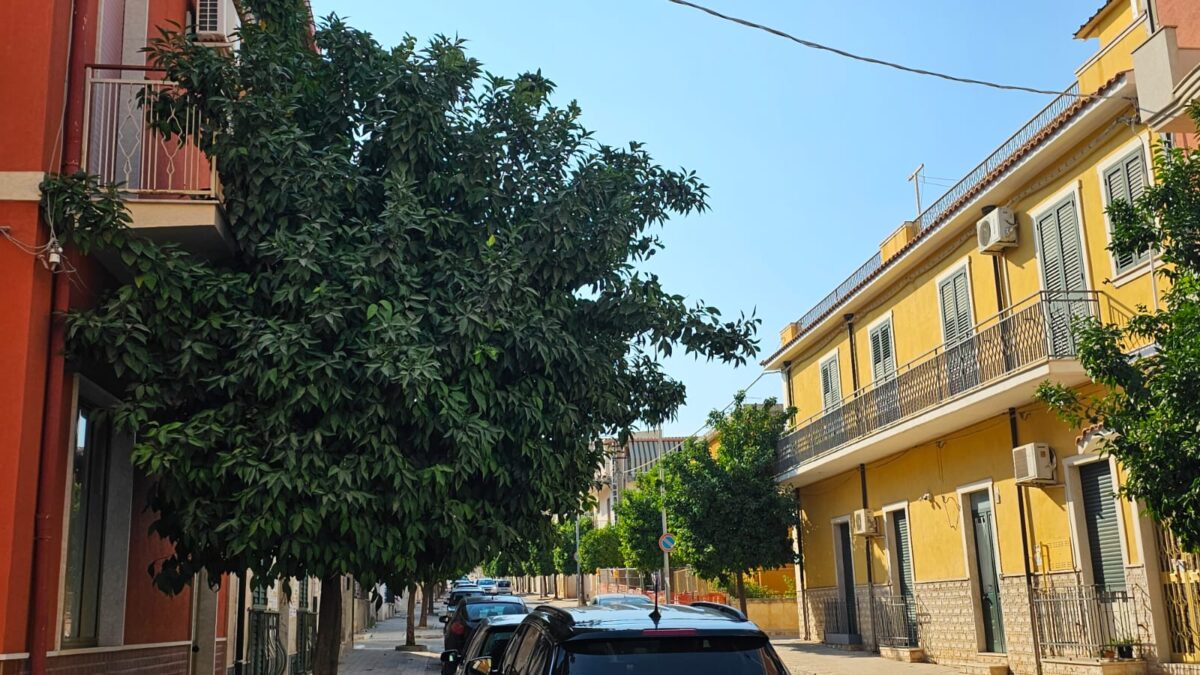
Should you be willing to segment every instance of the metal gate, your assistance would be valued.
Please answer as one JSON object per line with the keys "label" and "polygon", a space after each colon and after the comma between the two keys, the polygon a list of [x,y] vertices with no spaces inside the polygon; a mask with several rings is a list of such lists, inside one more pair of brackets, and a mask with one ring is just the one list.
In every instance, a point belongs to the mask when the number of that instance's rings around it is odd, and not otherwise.
{"label": "metal gate", "polygon": [[1157,533],[1160,577],[1163,584],[1165,609],[1168,616],[1172,661],[1200,662],[1200,555],[1184,552],[1176,538],[1165,524],[1156,527]]}
{"label": "metal gate", "polygon": [[317,612],[310,604],[309,591],[309,579],[300,579],[297,605],[296,620],[296,654],[292,656],[291,675],[306,675],[312,672],[313,664],[313,654],[316,642]]}
{"label": "metal gate", "polygon": [[281,640],[278,612],[261,608],[250,608],[249,612],[248,669],[249,675],[283,675],[287,668],[287,654]]}

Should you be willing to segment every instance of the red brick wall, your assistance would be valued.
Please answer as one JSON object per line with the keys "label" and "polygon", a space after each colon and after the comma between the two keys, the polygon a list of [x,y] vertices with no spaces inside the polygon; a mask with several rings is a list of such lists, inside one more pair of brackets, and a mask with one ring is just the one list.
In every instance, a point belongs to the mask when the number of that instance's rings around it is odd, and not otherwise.
{"label": "red brick wall", "polygon": [[[65,654],[48,658],[47,675],[99,675],[109,673],[120,673],[124,675],[188,675],[190,652],[188,645],[137,649],[128,649],[95,653]],[[28,661],[0,661],[0,675],[25,675],[29,673]]]}
{"label": "red brick wall", "polygon": [[215,662],[214,675],[226,675],[226,642],[221,641],[216,643],[215,648]]}

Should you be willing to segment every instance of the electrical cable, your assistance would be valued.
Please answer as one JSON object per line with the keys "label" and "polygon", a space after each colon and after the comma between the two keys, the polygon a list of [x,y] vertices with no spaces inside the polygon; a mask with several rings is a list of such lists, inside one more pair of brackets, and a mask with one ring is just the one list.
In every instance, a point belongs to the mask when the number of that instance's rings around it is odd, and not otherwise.
{"label": "electrical cable", "polygon": [[1113,99],[1130,100],[1130,97],[1106,95],[1095,93],[1089,94],[1009,84],[952,75],[946,73],[908,66],[903,64],[858,54],[801,38],[786,32],[769,26],[719,12],[708,7],[685,0],[668,0],[668,2],[694,9],[720,19],[753,29],[762,31],[791,41],[808,48],[829,52],[842,57],[866,63],[894,69],[912,74],[928,76],[962,84],[969,84],[1007,91],[1014,91],[1044,95],[1065,96],[1083,99]]}

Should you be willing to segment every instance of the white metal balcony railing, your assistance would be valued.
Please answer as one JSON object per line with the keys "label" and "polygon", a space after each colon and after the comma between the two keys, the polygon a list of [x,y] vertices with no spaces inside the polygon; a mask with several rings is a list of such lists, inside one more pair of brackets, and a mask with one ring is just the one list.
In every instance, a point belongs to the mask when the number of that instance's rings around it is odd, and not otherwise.
{"label": "white metal balcony railing", "polygon": [[190,140],[195,132],[206,124],[203,116],[193,108],[179,109],[174,106],[157,106],[153,103],[163,94],[177,88],[176,83],[149,77],[156,69],[135,66],[95,65],[88,68],[85,102],[86,111],[83,141],[85,169],[107,183],[119,184],[127,198],[165,198],[216,199],[219,191],[215,162],[210,161]]}
{"label": "white metal balcony railing", "polygon": [[[1000,167],[1053,121],[1070,108],[1079,98],[1079,83],[1075,82],[1019,129],[918,216],[918,231],[923,232],[941,223],[945,217],[956,211],[959,200],[972,188],[981,182]],[[852,293],[860,283],[883,266],[881,254],[877,252],[832,291],[796,321],[797,330],[802,333],[823,317]]]}
{"label": "white metal balcony railing", "polygon": [[1093,291],[1038,292],[978,324],[970,337],[952,344],[944,344],[901,366],[894,375],[861,388],[833,407],[796,424],[779,442],[776,471],[782,475],[881,429],[919,414],[957,396],[1002,379],[1019,370],[1053,359],[1075,357],[1075,342],[1070,326],[1077,316],[1099,316],[1099,295]]}

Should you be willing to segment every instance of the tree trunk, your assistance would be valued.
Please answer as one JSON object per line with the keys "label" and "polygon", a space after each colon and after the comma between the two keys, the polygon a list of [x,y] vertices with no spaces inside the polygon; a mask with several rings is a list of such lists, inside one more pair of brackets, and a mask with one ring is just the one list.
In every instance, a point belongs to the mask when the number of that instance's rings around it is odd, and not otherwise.
{"label": "tree trunk", "polygon": [[342,579],[337,575],[329,575],[321,579],[321,590],[317,631],[313,655],[313,675],[337,675],[342,627]]}
{"label": "tree trunk", "polygon": [[419,623],[419,627],[424,628],[428,628],[428,621],[429,605],[428,600],[431,595],[431,584],[427,582],[421,586],[422,599],[421,597],[421,610]]}
{"label": "tree trunk", "polygon": [[551,581],[553,588],[553,599],[559,599],[558,588],[558,580],[559,576],[556,574],[551,577]]}
{"label": "tree trunk", "polygon": [[416,607],[415,602],[417,585],[412,583],[408,588],[406,626],[405,646],[411,647],[415,645],[415,621]]}
{"label": "tree trunk", "polygon": [[743,576],[742,572],[738,571],[736,578],[736,589],[739,601],[740,611],[745,615],[747,615],[747,604]]}

